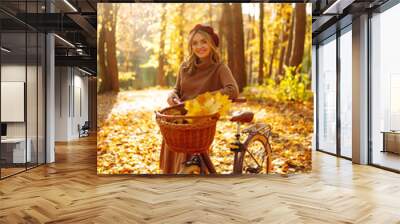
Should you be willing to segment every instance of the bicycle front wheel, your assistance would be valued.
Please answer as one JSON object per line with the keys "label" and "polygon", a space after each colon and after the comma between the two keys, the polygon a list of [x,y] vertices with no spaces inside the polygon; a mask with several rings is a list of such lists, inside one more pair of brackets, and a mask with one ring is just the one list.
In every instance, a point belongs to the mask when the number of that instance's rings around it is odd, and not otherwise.
{"label": "bicycle front wheel", "polygon": [[262,134],[257,133],[255,134],[251,134],[247,139],[244,144],[244,151],[240,154],[239,161],[239,165],[238,170],[241,170],[242,173],[257,174],[266,174],[270,172],[272,168],[272,152],[268,137]]}

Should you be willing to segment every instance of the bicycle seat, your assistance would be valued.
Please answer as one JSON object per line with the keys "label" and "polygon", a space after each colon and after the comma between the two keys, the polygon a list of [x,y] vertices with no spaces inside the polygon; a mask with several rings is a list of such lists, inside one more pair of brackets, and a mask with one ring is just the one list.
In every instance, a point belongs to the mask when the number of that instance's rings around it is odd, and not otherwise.
{"label": "bicycle seat", "polygon": [[247,123],[251,122],[253,120],[254,114],[255,113],[249,112],[248,112],[244,111],[246,112],[241,112],[231,117],[230,121],[234,122]]}

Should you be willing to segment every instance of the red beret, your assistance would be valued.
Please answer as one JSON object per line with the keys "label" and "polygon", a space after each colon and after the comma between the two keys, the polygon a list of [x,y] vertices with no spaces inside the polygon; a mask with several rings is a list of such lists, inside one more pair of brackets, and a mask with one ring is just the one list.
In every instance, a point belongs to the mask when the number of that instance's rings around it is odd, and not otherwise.
{"label": "red beret", "polygon": [[198,24],[190,31],[190,33],[195,32],[197,32],[199,30],[203,31],[209,34],[212,39],[213,40],[216,47],[218,47],[219,43],[219,39],[218,35],[214,32],[213,28],[210,26]]}

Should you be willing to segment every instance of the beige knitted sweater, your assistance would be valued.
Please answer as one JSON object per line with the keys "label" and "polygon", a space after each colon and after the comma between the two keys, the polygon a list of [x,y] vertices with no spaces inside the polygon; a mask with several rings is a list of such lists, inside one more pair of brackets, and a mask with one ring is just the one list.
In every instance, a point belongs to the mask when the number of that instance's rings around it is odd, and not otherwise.
{"label": "beige knitted sweater", "polygon": [[181,66],[173,92],[170,94],[172,95],[176,94],[182,101],[192,99],[201,94],[206,92],[210,92],[219,91],[224,94],[228,95],[232,99],[237,98],[239,93],[237,84],[229,68],[225,64],[221,63],[213,63],[209,58],[208,60],[195,64],[195,69],[193,73],[189,74],[184,64]]}

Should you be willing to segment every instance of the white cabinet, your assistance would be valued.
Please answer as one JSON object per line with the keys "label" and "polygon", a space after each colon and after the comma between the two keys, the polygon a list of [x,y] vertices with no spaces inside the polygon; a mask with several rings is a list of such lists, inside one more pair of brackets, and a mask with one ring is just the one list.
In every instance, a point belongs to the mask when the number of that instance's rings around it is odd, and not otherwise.
{"label": "white cabinet", "polygon": [[32,155],[31,150],[32,146],[32,142],[30,138],[28,138],[26,142],[27,144],[26,152],[25,149],[25,138],[6,138],[8,139],[3,139],[1,140],[2,148],[4,147],[7,149],[3,151],[8,151],[12,153],[12,163],[20,163],[31,162],[32,160]]}

